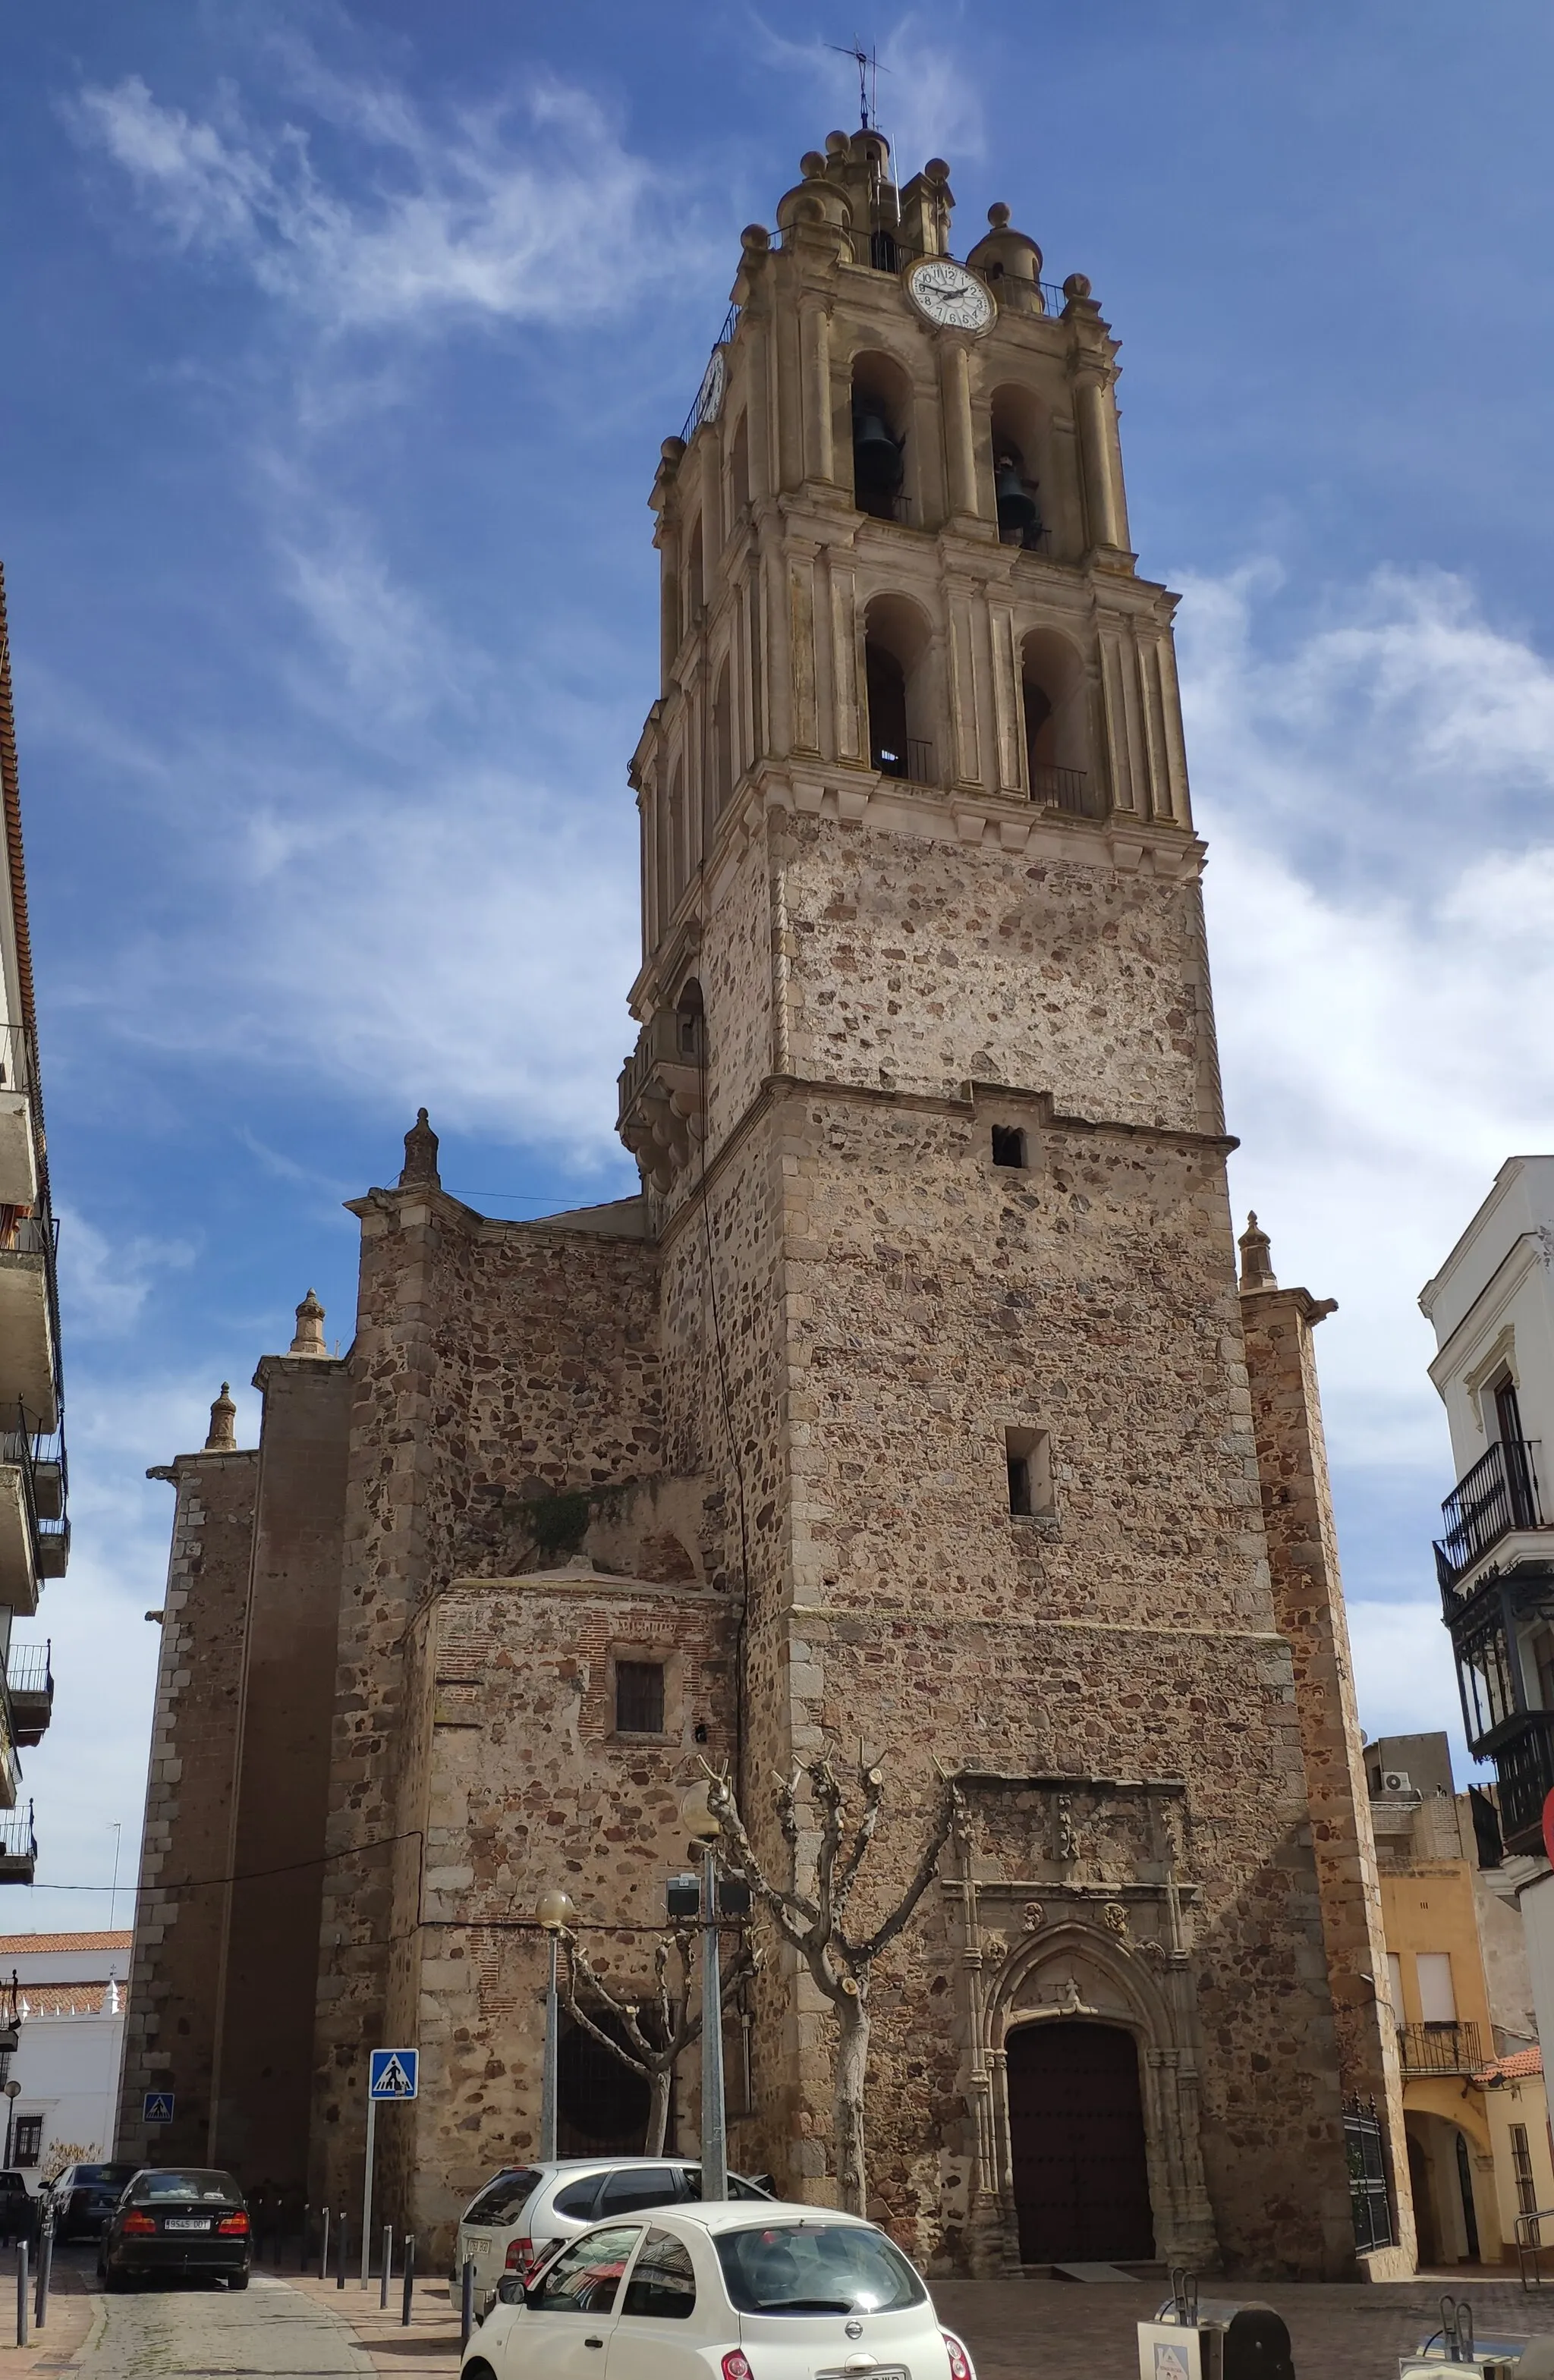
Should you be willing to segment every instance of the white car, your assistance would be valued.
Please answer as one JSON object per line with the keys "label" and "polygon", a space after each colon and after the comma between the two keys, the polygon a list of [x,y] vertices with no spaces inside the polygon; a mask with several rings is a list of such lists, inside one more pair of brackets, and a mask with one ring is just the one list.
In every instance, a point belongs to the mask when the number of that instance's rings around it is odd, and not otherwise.
{"label": "white car", "polygon": [[[451,2281],[453,2296],[459,2297],[466,2261],[474,2265],[474,2309],[482,2313],[491,2306],[504,2271],[525,2280],[549,2256],[554,2246],[607,2217],[700,2200],[700,2168],[695,2158],[618,2156],[568,2159],[503,2170],[486,2184],[466,2210],[458,2228]],[[736,2174],[729,2176],[727,2197],[770,2203],[771,2192]]]}
{"label": "white car", "polygon": [[462,2362],[461,2380],[976,2380],[965,2344],[941,2327],[926,2287],[911,2264],[877,2226],[831,2209],[777,2202],[758,2212],[750,2203],[726,2202],[656,2209],[635,2219],[600,2223],[559,2249],[526,2285],[505,2277],[492,2309],[473,2333]]}

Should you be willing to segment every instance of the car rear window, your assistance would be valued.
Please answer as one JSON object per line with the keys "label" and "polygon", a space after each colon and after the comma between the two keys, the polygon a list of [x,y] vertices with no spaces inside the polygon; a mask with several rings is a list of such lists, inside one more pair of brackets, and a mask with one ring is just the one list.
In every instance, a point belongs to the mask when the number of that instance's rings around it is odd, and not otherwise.
{"label": "car rear window", "polygon": [[[770,2202],[776,2194],[742,2176],[729,2174],[727,2184],[727,2195],[730,2200]],[[687,2196],[693,2201],[699,2201],[702,2195],[700,2167],[691,2167],[685,2169],[683,2176]]]}
{"label": "car rear window", "polygon": [[476,2225],[494,2225],[516,2220],[541,2178],[536,2168],[512,2169],[499,2175],[481,2191],[467,2209],[464,2221]]}
{"label": "car rear window", "polygon": [[235,2180],[223,2171],[194,2169],[155,2169],[140,2173],[132,2194],[137,2202],[176,2199],[241,2204],[243,2196]]}
{"label": "car rear window", "polygon": [[667,2166],[629,2168],[612,2174],[606,2180],[599,2201],[599,2215],[603,2217],[679,2203],[682,2193],[674,2171]]}
{"label": "car rear window", "polygon": [[114,2187],[121,2188],[132,2179],[139,2168],[131,2163],[79,2165],[74,2168],[74,2186]]}
{"label": "car rear window", "polygon": [[894,2311],[925,2301],[926,2289],[909,2262],[882,2233],[859,2226],[806,2222],[716,2233],[715,2244],[732,2303],[740,2313],[792,2315]]}

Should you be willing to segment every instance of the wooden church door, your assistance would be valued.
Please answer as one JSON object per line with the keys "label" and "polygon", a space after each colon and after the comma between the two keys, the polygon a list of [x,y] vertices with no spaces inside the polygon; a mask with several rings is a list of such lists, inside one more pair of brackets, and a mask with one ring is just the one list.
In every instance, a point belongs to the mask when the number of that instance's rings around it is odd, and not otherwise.
{"label": "wooden church door", "polygon": [[1132,2034],[1120,2028],[1090,2022],[1044,2021],[1017,2030],[1007,2038],[1007,2081],[1014,2180],[1023,2263],[1150,2260],[1154,2247],[1137,2052]]}

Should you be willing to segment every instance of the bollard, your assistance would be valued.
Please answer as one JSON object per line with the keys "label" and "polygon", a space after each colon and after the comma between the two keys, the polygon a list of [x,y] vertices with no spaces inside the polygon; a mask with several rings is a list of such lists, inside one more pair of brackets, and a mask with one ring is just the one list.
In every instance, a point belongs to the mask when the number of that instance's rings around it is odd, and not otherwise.
{"label": "bollard", "polygon": [[27,2240],[23,2239],[17,2242],[17,2346],[24,2349],[29,2343],[29,2252]]}
{"label": "bollard", "polygon": [[321,2282],[327,2280],[328,2265],[330,2222],[330,2212],[326,2204],[321,2211],[321,2231],[320,2277]]}
{"label": "bollard", "polygon": [[346,2285],[346,2270],[348,2249],[348,2216],[346,2209],[341,2209],[338,2219],[337,2240],[337,2265],[336,2284],[337,2289],[344,2290]]}
{"label": "bollard", "polygon": [[415,2235],[407,2235],[404,2248],[402,2325],[409,2325],[411,2319],[416,2252]]}
{"label": "bollard", "polygon": [[461,2355],[467,2347],[474,2326],[474,2289],[475,2269],[473,2258],[467,2258],[462,2266],[461,2282],[460,2348]]}
{"label": "bollard", "polygon": [[394,2236],[391,2225],[383,2228],[380,2296],[380,2310],[386,2310],[388,2306]]}
{"label": "bollard", "polygon": [[54,2225],[51,2207],[45,2214],[41,2234],[34,2316],[34,2326],[39,2332],[45,2326],[49,2293],[52,2277],[52,2263],[54,2240]]}

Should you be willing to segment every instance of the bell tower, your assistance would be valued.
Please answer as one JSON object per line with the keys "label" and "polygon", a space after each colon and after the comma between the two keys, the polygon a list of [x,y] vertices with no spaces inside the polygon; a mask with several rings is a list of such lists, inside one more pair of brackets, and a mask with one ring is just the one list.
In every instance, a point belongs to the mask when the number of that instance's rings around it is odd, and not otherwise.
{"label": "bell tower", "polygon": [[[747,228],[729,316],[681,436],[666,439],[651,497],[662,564],[662,686],[632,763],[641,820],[643,953],[619,1111],[661,1257],[666,1467],[721,1478],[736,1553],[738,1781],[753,1830],[773,1829],[766,1781],[824,1746],[886,1763],[904,1870],[940,1764],[964,1772],[966,1826],[876,1996],[869,2100],[870,2188],[901,2236],[990,2270],[1052,2253],[1029,2191],[1028,2129],[1071,2045],[1029,2029],[1060,2022],[1119,2035],[1139,2133],[1138,2220],[1161,2258],[1336,2276],[1354,2264],[1337,2056],[1290,1648],[1275,1621],[1224,1170],[1224,1134],[1168,591],[1138,574],[1129,539],[1116,410],[1117,345],[1083,273],[1048,284],[1039,247],[994,204],[983,237],[957,258],[949,166],[936,158],[898,188],[884,139],[868,128],[807,155],[769,230]],[[756,2155],[795,2193],[833,2193],[826,2026],[795,1974],[771,1968],[755,2032]]]}

